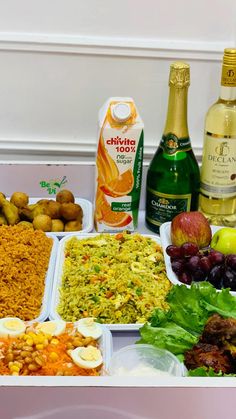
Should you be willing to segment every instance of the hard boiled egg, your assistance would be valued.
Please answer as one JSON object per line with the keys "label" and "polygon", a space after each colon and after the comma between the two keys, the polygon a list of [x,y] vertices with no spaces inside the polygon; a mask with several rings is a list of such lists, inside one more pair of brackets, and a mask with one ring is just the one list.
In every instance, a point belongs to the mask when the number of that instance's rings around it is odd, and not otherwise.
{"label": "hard boiled egg", "polygon": [[0,337],[15,337],[20,335],[24,333],[26,328],[26,326],[24,322],[20,319],[16,317],[8,317],[0,319]]}
{"label": "hard boiled egg", "polygon": [[58,336],[65,332],[66,326],[66,322],[65,322],[61,320],[57,320],[53,321],[48,321],[41,323],[40,323],[36,326],[36,330],[49,335],[54,336]]}
{"label": "hard boiled egg", "polygon": [[80,319],[77,323],[76,327],[78,332],[81,333],[82,336],[87,337],[91,337],[95,339],[97,339],[101,337],[103,332],[102,329],[102,328],[99,323],[96,323],[93,318],[83,318],[85,319]]}
{"label": "hard boiled egg", "polygon": [[70,352],[70,355],[73,361],[77,366],[88,369],[96,368],[102,364],[103,360],[102,355],[100,350],[93,346],[90,346],[86,347],[79,347],[75,349]]}

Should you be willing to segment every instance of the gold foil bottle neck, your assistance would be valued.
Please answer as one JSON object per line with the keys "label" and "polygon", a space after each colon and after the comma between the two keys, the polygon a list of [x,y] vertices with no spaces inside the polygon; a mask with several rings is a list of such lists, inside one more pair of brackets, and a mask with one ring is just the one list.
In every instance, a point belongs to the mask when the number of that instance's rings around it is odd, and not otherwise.
{"label": "gold foil bottle neck", "polygon": [[236,48],[226,48],[224,51],[221,80],[221,85],[225,87],[236,87]]}
{"label": "gold foil bottle neck", "polygon": [[231,65],[236,66],[236,48],[227,48],[224,50],[223,63],[223,64],[227,65]]}
{"label": "gold foil bottle neck", "polygon": [[178,88],[188,87],[190,84],[190,67],[188,63],[178,61],[173,63],[172,63],[170,67],[169,86],[174,86]]}

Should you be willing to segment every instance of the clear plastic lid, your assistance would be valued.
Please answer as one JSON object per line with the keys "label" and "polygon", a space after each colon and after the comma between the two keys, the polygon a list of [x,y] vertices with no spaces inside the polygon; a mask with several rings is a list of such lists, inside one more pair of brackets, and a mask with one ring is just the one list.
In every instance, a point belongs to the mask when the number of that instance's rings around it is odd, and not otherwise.
{"label": "clear plastic lid", "polygon": [[154,376],[162,378],[166,377],[175,376],[179,377],[184,375],[184,368],[176,356],[167,350],[161,349],[149,344],[137,344],[133,345],[129,345],[114,353],[111,359],[108,370],[109,375],[122,376]]}

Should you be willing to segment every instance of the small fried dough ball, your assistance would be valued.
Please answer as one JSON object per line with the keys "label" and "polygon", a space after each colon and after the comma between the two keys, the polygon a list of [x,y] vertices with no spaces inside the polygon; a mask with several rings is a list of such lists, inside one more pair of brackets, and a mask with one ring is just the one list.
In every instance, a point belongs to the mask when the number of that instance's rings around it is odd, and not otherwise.
{"label": "small fried dough ball", "polygon": [[25,227],[25,228],[29,228],[33,229],[34,228],[32,223],[28,221],[21,221],[17,224],[20,225],[21,225]]}
{"label": "small fried dough ball", "polygon": [[38,214],[33,220],[33,225],[34,229],[39,230],[43,230],[41,231],[47,232],[51,231],[52,225],[52,221],[50,217],[48,215],[44,214]]}
{"label": "small fried dough ball", "polygon": [[74,196],[71,191],[64,189],[57,193],[56,197],[56,201],[60,203],[70,203],[68,202],[74,203],[75,199]]}
{"label": "small fried dough ball", "polygon": [[52,226],[51,231],[54,232],[63,232],[64,230],[64,222],[63,224],[62,220],[58,219],[52,219]]}
{"label": "small fried dough ball", "polygon": [[65,203],[61,204],[61,215],[66,221],[70,221],[75,220],[79,217],[81,217],[82,211],[82,207],[81,209],[80,205],[71,202],[69,203]]}
{"label": "small fried dough ball", "polygon": [[72,221],[68,221],[65,225],[65,229],[64,227],[65,232],[75,231],[79,231],[82,230],[82,225],[80,221],[76,220]]}
{"label": "small fried dough ball", "polygon": [[28,202],[29,202],[29,198],[27,194],[23,192],[14,192],[11,197],[10,200],[11,203],[15,205],[15,206],[19,208],[23,208],[23,207],[27,206]]}
{"label": "small fried dough ball", "polygon": [[61,214],[60,215],[60,210],[61,204],[58,202],[51,200],[47,202],[47,208],[46,213],[51,217],[49,218],[55,219],[59,219]]}

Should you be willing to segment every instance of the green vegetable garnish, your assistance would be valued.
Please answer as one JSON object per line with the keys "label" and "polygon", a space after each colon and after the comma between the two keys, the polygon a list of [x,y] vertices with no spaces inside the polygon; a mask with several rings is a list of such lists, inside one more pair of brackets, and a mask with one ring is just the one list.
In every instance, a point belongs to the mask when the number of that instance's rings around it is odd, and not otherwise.
{"label": "green vegetable garnish", "polygon": [[[236,298],[232,296],[229,289],[223,289],[219,292],[208,282],[203,282],[193,283],[189,288],[184,285],[174,285],[168,294],[166,299],[169,304],[169,310],[166,312],[159,309],[154,310],[150,319],[140,330],[141,339],[136,343],[147,343],[168,350],[182,359],[186,350],[190,349],[197,343],[204,328],[207,320],[214,312],[224,317],[231,317],[236,318]],[[188,374],[192,376],[196,375],[209,376],[220,376],[213,371],[202,368],[197,369]]]}

